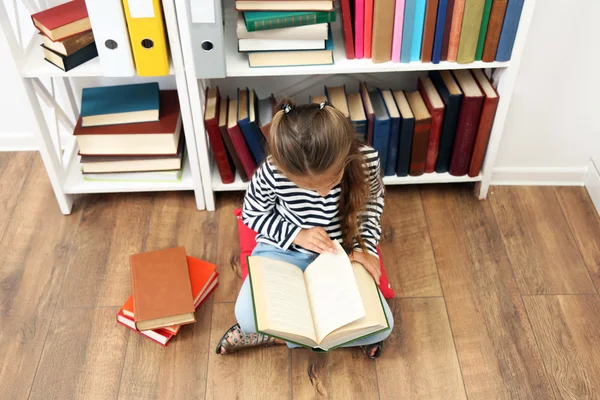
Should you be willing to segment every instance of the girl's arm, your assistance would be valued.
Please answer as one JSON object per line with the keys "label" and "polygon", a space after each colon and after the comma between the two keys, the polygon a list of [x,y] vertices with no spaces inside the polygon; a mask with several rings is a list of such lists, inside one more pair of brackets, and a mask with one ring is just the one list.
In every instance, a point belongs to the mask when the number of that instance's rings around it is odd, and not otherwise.
{"label": "girl's arm", "polygon": [[244,224],[255,231],[277,243],[284,250],[288,249],[299,232],[301,228],[284,219],[275,209],[276,200],[275,183],[273,176],[273,172],[267,161],[260,166],[254,175],[245,196],[244,201],[242,217]]}
{"label": "girl's arm", "polygon": [[[381,179],[381,168],[379,158],[376,153],[367,155],[366,163],[369,171],[370,196],[365,205],[365,209],[361,214],[362,219],[359,231],[369,253],[378,258],[377,248],[381,235],[381,217],[384,205],[384,190],[383,183]],[[356,242],[355,250],[361,248]]]}

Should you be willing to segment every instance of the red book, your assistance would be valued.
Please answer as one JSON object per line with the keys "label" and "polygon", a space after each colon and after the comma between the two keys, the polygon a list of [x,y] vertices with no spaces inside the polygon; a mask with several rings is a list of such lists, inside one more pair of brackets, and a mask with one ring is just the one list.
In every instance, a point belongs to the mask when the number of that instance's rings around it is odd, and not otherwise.
{"label": "red book", "polygon": [[432,61],[432,55],[435,32],[436,22],[438,10],[438,0],[428,0],[426,7],[426,13],[424,25],[422,44],[421,58],[421,62],[426,62],[428,63]]}
{"label": "red book", "polygon": [[91,29],[91,25],[89,19],[87,9],[84,0],[74,0],[46,10],[31,15],[32,20],[37,29],[53,41],[58,41]]}
{"label": "red book", "polygon": [[247,177],[242,164],[238,156],[228,131],[227,129],[228,119],[229,97],[220,99],[219,125],[219,129],[224,142],[229,154],[231,157],[237,171],[243,182],[248,182],[249,178]]}
{"label": "red book", "polygon": [[134,320],[128,317],[123,314],[122,308],[116,315],[117,322],[125,326],[141,335],[149,338],[157,343],[161,344],[162,346],[166,346],[168,343],[175,335],[163,329],[150,330],[144,331],[140,331],[135,328],[135,324]]}
{"label": "red book", "polygon": [[419,78],[418,89],[427,107],[432,119],[426,160],[425,171],[427,173],[431,173],[435,171],[439,148],[440,139],[443,123],[445,108],[443,101],[430,78]]}
{"label": "red book", "polygon": [[463,96],[450,165],[449,173],[454,176],[462,176],[466,174],[469,166],[475,137],[477,130],[483,104],[484,96],[475,80],[469,70],[458,70],[453,73],[463,93]]}
{"label": "red book", "polygon": [[448,0],[446,17],[444,27],[444,33],[443,37],[442,46],[441,61],[446,61],[448,56],[448,52],[450,33],[451,28],[452,24],[452,20],[454,5],[455,0]]}
{"label": "red book", "polygon": [[345,46],[346,56],[347,59],[354,59],[355,57],[354,47],[353,32],[352,23],[353,21],[350,6],[350,0],[341,0],[341,9],[343,28]]}
{"label": "red book", "polygon": [[231,159],[226,150],[219,128],[220,97],[218,88],[207,88],[206,93],[206,98],[204,120],[205,125],[218,169],[223,183],[228,184],[233,183],[235,179],[235,168]]}
{"label": "red book", "polygon": [[366,84],[364,82],[360,84],[360,92],[363,103],[365,110],[365,114],[367,118],[367,143],[372,146],[373,140],[374,123],[375,115],[374,110],[371,102]]}
{"label": "red book", "polygon": [[421,176],[425,171],[425,167],[427,155],[432,121],[431,116],[423,99],[418,91],[414,91],[406,94],[407,99],[413,112],[415,120],[410,163],[409,176]]}
{"label": "red book", "polygon": [[499,101],[499,95],[491,83],[482,71],[478,69],[472,71],[473,75],[485,97],[483,103],[479,124],[475,138],[475,142],[473,148],[473,153],[469,165],[468,176],[475,177],[479,175],[485,155],[494,121],[495,116]]}
{"label": "red book", "polygon": [[374,0],[365,0],[364,25],[364,58],[371,58],[372,54],[372,42],[373,24],[373,20]]}
{"label": "red book", "polygon": [[230,100],[229,105],[227,130],[236,152],[241,162],[246,175],[249,179],[253,175],[257,167],[246,143],[244,137],[238,124],[238,99]]}

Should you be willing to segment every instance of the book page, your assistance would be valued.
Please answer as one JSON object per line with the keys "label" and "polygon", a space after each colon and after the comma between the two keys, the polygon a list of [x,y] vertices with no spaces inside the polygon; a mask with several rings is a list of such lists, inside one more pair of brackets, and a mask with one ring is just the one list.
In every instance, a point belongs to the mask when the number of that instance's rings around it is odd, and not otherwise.
{"label": "book page", "polygon": [[287,263],[266,258],[253,256],[248,258],[248,264],[257,322],[257,329],[262,332],[268,331],[280,336],[291,334],[295,336],[302,336],[316,341],[315,333],[302,270],[295,266]]}
{"label": "book page", "polygon": [[365,316],[365,312],[349,258],[338,242],[334,242],[336,247],[336,254],[322,254],[305,270],[304,275],[318,343],[332,331],[359,319]]}

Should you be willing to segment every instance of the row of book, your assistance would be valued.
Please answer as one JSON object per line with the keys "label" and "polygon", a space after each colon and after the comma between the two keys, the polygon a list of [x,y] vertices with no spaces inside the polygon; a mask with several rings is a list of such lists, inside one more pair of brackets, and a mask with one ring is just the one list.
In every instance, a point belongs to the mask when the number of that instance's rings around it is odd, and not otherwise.
{"label": "row of book", "polygon": [[120,309],[116,316],[117,322],[146,337],[164,346],[179,333],[183,325],[190,324],[196,322],[195,312],[218,285],[218,274],[215,265],[186,255],[185,247],[168,249],[132,255],[130,261],[133,293]]}
{"label": "row of book", "polygon": [[68,71],[98,56],[105,76],[132,76],[136,74],[140,76],[159,76],[168,75],[170,70],[168,50],[162,12],[162,4],[160,0],[150,0],[142,2],[134,0],[73,0],[31,15],[32,21],[42,39],[42,46],[45,60],[63,70]]}
{"label": "row of book", "polygon": [[180,180],[183,172],[185,147],[180,108],[177,91],[160,91],[158,83],[153,83],[85,88],[82,93],[81,114],[73,133],[77,141],[81,158],[81,167],[84,179],[92,181],[161,181],[170,182]]}

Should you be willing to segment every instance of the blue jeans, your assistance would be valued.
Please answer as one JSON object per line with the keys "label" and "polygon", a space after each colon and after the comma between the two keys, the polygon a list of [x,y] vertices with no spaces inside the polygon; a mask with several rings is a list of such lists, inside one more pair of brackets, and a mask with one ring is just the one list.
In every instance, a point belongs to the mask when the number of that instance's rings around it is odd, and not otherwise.
{"label": "blue jeans", "polygon": [[[249,279],[246,278],[239,293],[235,306],[235,313],[237,321],[243,332],[247,334],[256,332],[254,311]],[[260,256],[271,259],[283,261],[297,266],[304,271],[307,267],[317,256],[293,251],[287,251],[271,245],[259,243],[253,252],[253,256]],[[382,341],[388,337],[393,329],[394,323],[393,315],[387,303],[380,292],[386,315],[390,326],[389,330],[354,341],[343,347],[349,347],[373,344]],[[291,343],[287,343],[288,347],[293,348],[301,346]]]}

